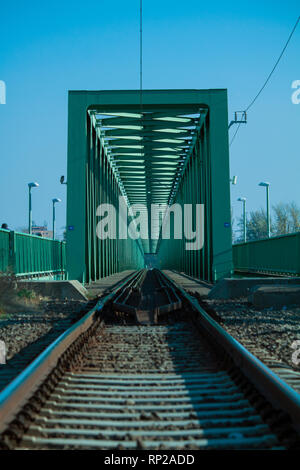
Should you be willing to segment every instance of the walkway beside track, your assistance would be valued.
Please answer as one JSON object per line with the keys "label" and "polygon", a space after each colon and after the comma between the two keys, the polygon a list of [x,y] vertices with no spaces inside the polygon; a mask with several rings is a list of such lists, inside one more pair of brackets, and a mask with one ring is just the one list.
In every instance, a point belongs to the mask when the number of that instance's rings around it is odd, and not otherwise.
{"label": "walkway beside track", "polygon": [[116,288],[118,284],[126,280],[135,270],[125,270],[106,277],[94,282],[90,284],[86,284],[85,287],[88,291],[91,297],[101,296],[106,293]]}
{"label": "walkway beside track", "polygon": [[206,282],[192,277],[184,273],[180,273],[173,270],[163,270],[162,272],[166,274],[170,279],[183,289],[193,294],[198,293],[199,295],[204,297],[207,296],[213,286]]}

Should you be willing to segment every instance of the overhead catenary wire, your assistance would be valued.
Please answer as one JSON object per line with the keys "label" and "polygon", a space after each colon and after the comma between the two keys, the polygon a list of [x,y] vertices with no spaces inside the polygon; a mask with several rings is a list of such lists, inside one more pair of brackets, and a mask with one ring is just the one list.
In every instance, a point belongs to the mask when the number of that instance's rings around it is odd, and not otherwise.
{"label": "overhead catenary wire", "polygon": [[[246,108],[245,111],[247,112],[254,104],[262,92],[265,88],[276,69],[283,56],[294,33],[298,25],[300,20],[300,16],[299,16],[282,50],[280,54],[271,71],[267,77],[261,88],[260,88],[258,92]],[[230,142],[230,146],[231,146],[239,130],[241,124],[239,124]]]}
{"label": "overhead catenary wire", "polygon": [[254,98],[250,103],[246,109],[247,112],[253,105],[266,86],[274,72],[283,56],[286,49],[297,27],[300,20],[300,16],[299,16],[295,24],[281,53],[275,64],[272,69],[268,76],[263,85],[257,94]]}
{"label": "overhead catenary wire", "polygon": [[142,98],[143,80],[143,5],[142,0],[140,0],[140,103],[141,113],[142,111]]}
{"label": "overhead catenary wire", "polygon": [[241,123],[239,123],[233,136],[231,139],[229,146],[231,146],[238,132],[241,125]]}

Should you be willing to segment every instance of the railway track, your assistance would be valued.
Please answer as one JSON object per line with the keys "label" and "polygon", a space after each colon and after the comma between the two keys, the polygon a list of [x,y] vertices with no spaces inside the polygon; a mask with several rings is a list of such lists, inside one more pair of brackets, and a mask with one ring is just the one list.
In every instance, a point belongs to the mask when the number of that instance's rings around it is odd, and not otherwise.
{"label": "railway track", "polygon": [[[298,394],[233,339],[190,297],[159,272],[153,274],[138,272],[115,291],[100,301],[89,313],[45,350],[31,365],[0,394],[0,420],[1,444],[3,448],[24,449],[146,449],[152,450],[171,449],[282,449],[299,447],[300,400]],[[133,310],[116,311],[116,306],[123,303],[130,306],[129,296],[139,288],[141,293],[138,302],[143,302],[151,289],[159,289],[159,306],[166,307],[166,299],[172,303],[175,298],[171,291],[180,299],[181,307],[171,313],[167,307],[157,311],[157,315],[139,320]],[[137,306],[137,296],[133,295],[133,303]],[[151,304],[151,312],[155,311],[155,305]]]}
{"label": "railway track", "polygon": [[126,286],[116,298],[113,303],[113,308],[116,312],[120,311],[134,316],[137,322],[144,324],[156,323],[162,315],[179,309],[183,306],[181,300],[177,294],[170,281],[157,270],[141,270]]}

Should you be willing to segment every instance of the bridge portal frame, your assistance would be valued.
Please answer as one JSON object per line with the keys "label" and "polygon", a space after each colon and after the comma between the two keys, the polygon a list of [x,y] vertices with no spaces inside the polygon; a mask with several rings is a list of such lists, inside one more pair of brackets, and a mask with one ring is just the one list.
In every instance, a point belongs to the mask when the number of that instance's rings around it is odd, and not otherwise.
{"label": "bridge portal frame", "polygon": [[[210,249],[210,271],[212,274],[212,281],[232,274],[232,247],[231,228],[229,158],[228,135],[228,116],[227,89],[209,89],[207,90],[144,90],[142,96],[143,106],[151,106],[161,109],[165,107],[196,106],[207,108],[207,128],[208,138],[207,142],[210,165],[210,171],[208,185],[210,213],[211,220],[205,222],[209,227],[208,234]],[[68,108],[68,164],[67,207],[67,245],[66,256],[68,279],[77,279],[82,282],[89,278],[90,265],[88,241],[89,236],[86,225],[87,219],[87,206],[88,162],[90,131],[87,117],[89,109],[96,110],[115,109],[119,112],[139,108],[141,100],[140,90],[80,91],[69,91]],[[114,269],[121,270],[118,262]]]}

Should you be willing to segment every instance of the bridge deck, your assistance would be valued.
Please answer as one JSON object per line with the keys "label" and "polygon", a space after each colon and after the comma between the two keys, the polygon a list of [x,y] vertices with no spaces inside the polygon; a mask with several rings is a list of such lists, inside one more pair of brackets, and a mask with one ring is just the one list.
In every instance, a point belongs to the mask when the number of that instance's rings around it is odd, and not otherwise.
{"label": "bridge deck", "polygon": [[120,283],[132,274],[135,270],[126,270],[115,274],[108,276],[90,284],[86,284],[85,286],[91,296],[100,296],[116,287]]}
{"label": "bridge deck", "polygon": [[183,288],[183,289],[192,293],[197,293],[202,296],[207,296],[213,286],[206,282],[189,276],[184,273],[180,273],[173,270],[163,270],[164,273],[173,281],[178,285]]}

